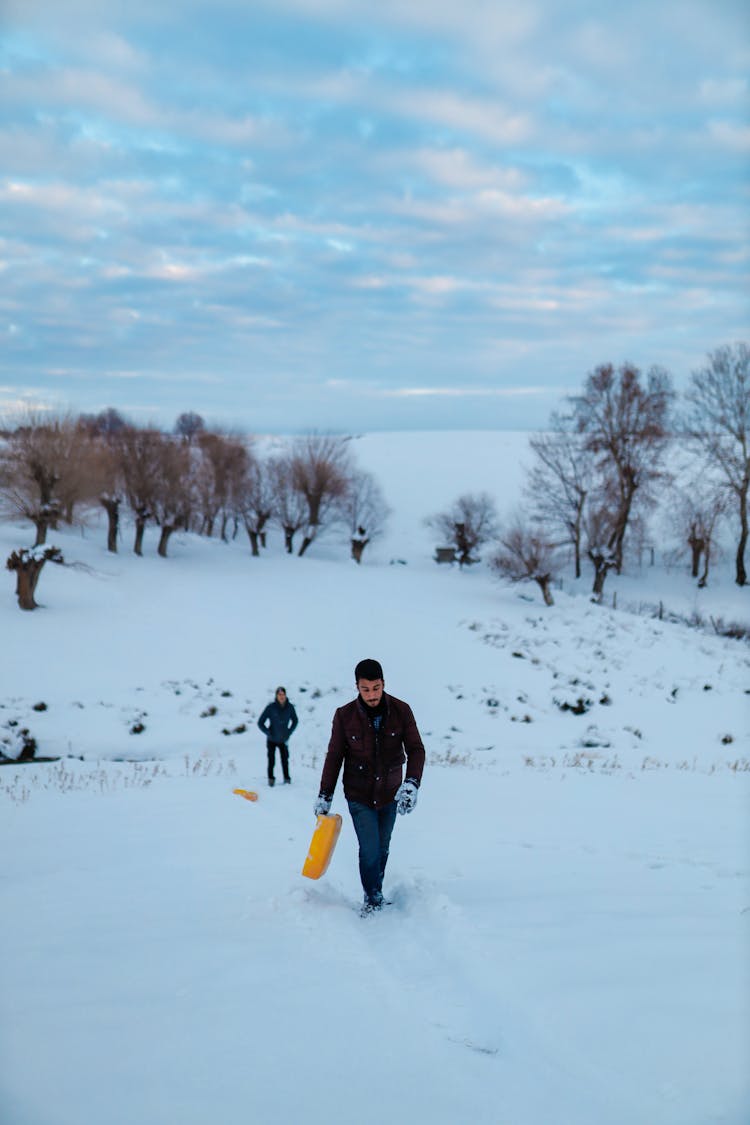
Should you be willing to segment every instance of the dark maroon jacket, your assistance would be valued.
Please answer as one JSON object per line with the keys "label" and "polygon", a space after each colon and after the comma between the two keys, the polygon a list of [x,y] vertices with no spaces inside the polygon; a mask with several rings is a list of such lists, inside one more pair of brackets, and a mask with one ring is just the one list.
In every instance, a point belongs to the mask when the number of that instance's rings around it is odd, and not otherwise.
{"label": "dark maroon jacket", "polygon": [[320,792],[332,797],[343,764],[343,784],[345,797],[378,809],[392,801],[403,779],[402,766],[406,760],[406,776],[420,784],[425,761],[425,750],[411,708],[404,702],[384,693],[386,711],[377,735],[366,713],[366,706],[359,698],[337,709],[334,715],[331,736],[321,778]]}

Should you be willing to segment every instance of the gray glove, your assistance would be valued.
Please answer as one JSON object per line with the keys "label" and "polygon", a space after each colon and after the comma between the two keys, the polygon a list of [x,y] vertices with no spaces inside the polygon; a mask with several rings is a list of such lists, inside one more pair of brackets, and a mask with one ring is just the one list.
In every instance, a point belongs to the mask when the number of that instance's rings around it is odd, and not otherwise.
{"label": "gray glove", "polygon": [[400,787],[396,794],[397,808],[397,812],[402,815],[410,812],[415,808],[417,801],[418,787],[416,782],[408,778]]}
{"label": "gray glove", "polygon": [[315,802],[313,811],[316,816],[327,815],[330,809],[333,799],[321,793]]}

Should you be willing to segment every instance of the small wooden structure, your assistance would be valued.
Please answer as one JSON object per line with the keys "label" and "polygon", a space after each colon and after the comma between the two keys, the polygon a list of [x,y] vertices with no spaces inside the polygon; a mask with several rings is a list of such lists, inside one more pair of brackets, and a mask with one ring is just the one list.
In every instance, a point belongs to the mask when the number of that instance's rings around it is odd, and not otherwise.
{"label": "small wooden structure", "polygon": [[453,564],[456,560],[456,555],[455,548],[451,547],[437,547],[435,553],[435,561],[438,563],[448,563]]}

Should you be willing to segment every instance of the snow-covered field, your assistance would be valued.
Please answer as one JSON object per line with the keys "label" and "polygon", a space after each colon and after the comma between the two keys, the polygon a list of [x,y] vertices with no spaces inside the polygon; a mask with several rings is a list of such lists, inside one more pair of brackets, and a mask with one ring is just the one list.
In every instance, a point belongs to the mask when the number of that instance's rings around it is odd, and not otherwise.
{"label": "snow-covered field", "polygon": [[[108,555],[101,525],[50,536],[80,568],[45,567],[34,614],[17,610],[10,573],[0,600],[1,651],[0,748],[14,754],[23,728],[58,762],[0,768],[2,966],[0,970],[0,1121],[5,1125],[323,1125],[328,1122],[454,1125],[746,1125],[750,1118],[750,830],[750,650],[746,643],[588,602],[589,583],[567,581],[546,610],[535,587],[509,588],[480,567],[463,572],[430,561],[435,542],[420,521],[466,490],[492,492],[504,512],[518,503],[526,441],[522,434],[370,434],[353,443],[360,463],[377,474],[394,513],[387,534],[356,567],[335,535],[320,541],[303,560],[283,554],[278,534],[260,559],[251,559],[246,538],[229,544],[175,535],[167,561],[156,557],[153,529],[138,560],[126,527],[119,555]],[[394,904],[378,916],[360,920],[355,840],[340,789],[334,801],[345,825],[328,874],[315,884],[299,874],[314,825],[312,809],[334,708],[353,697],[353,666],[364,655],[383,661],[387,690],[411,703],[429,753],[417,810],[396,824],[386,885]],[[750,621],[750,594],[733,586],[727,557],[703,592],[679,569],[647,568],[606,582],[619,604],[663,602],[666,611]],[[302,720],[292,740],[292,787],[265,787],[265,743],[254,722],[280,682],[286,686]],[[0,524],[1,556],[32,541],[30,526]],[[237,785],[258,790],[256,804],[232,794]]]}

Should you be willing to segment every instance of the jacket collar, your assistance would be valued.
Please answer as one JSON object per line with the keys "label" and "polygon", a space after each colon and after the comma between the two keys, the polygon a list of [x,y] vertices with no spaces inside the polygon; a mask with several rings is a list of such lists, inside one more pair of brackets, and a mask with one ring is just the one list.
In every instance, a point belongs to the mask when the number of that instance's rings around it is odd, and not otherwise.
{"label": "jacket collar", "polygon": [[360,714],[369,721],[373,714],[381,714],[384,719],[387,718],[390,708],[390,703],[388,695],[384,690],[379,706],[374,711],[365,704],[358,692],[355,702]]}

